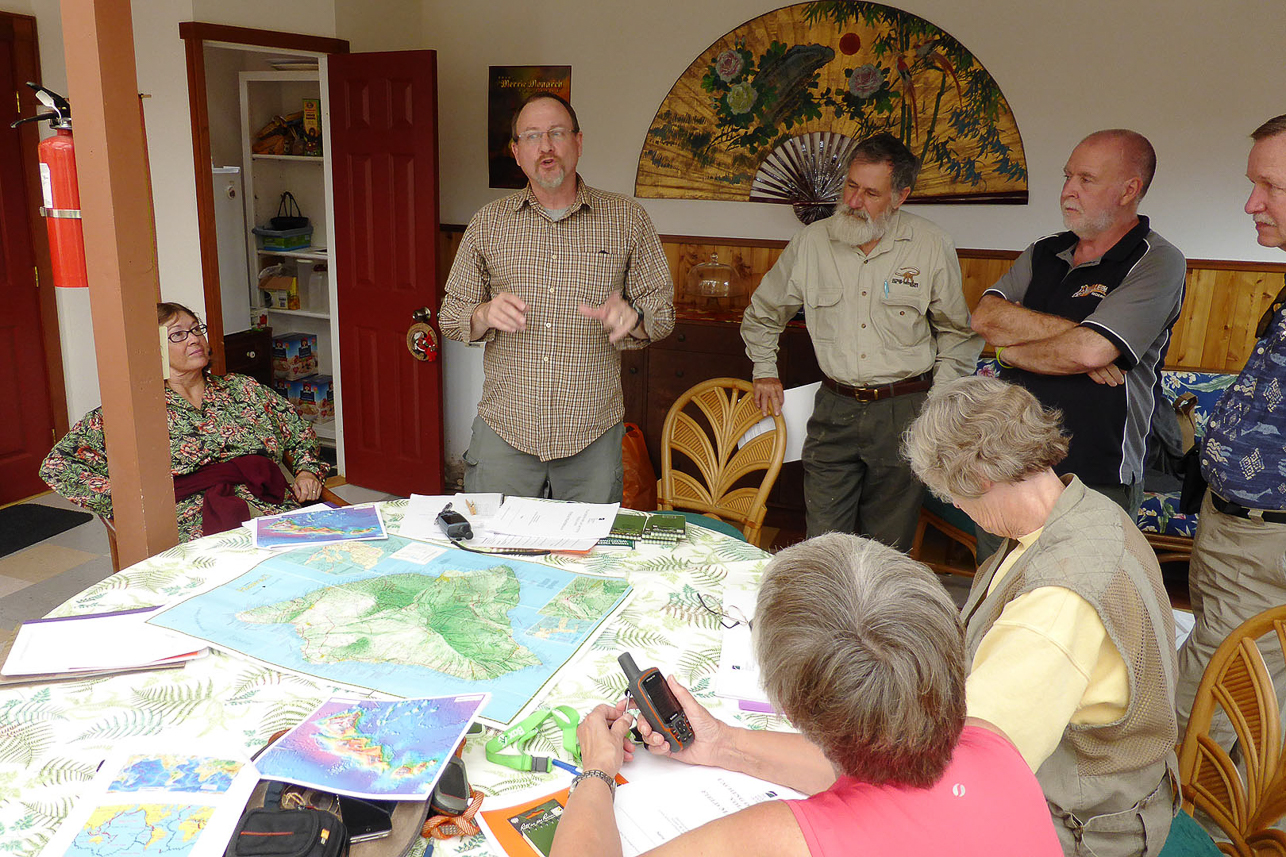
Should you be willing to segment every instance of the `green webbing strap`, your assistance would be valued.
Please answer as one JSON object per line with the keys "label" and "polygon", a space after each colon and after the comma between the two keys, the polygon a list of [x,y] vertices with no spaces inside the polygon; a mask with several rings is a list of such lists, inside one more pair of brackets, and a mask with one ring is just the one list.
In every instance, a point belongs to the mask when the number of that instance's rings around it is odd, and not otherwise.
{"label": "green webbing strap", "polygon": [[[485,747],[485,756],[490,761],[520,771],[549,772],[551,760],[546,756],[533,756],[522,751],[522,747],[538,733],[540,725],[547,719],[553,718],[561,731],[563,748],[569,752],[579,765],[580,757],[576,731],[580,716],[570,706],[559,706],[552,709],[535,711],[519,722],[489,740]],[[518,752],[503,752],[512,748]]]}

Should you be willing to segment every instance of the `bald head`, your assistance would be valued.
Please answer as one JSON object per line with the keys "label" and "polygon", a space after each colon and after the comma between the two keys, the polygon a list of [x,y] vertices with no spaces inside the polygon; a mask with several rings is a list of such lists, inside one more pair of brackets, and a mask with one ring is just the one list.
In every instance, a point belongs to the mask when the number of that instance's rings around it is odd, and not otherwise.
{"label": "bald head", "polygon": [[1156,169],[1156,155],[1153,147],[1146,137],[1132,130],[1126,129],[1106,129],[1089,134],[1082,142],[1105,143],[1114,143],[1119,147],[1122,166],[1127,178],[1137,177],[1140,181],[1140,188],[1136,200],[1141,200],[1148,190]]}

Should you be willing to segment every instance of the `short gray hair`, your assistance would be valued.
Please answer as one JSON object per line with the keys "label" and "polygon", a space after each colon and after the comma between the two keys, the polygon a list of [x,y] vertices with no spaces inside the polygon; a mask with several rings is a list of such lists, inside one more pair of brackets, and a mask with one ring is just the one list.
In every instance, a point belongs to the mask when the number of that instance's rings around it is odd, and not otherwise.
{"label": "short gray hair", "polygon": [[853,535],[832,533],[784,549],[766,567],[758,598],[753,631],[763,681],[768,696],[841,772],[867,783],[927,787],[941,779],[959,738],[965,718],[965,658],[963,633],[956,605],[927,567],[882,544]]}
{"label": "short gray hair", "polygon": [[866,138],[859,142],[851,152],[847,167],[851,170],[853,163],[880,164],[889,164],[891,171],[891,187],[894,193],[913,188],[919,173],[921,162],[903,142],[889,133],[879,133]]}
{"label": "short gray hair", "polygon": [[1141,184],[1137,200],[1142,200],[1150,186],[1156,171],[1157,159],[1154,147],[1144,135],[1130,129],[1117,128],[1097,131],[1087,136],[1082,142],[1093,140],[1110,140],[1118,143],[1121,147],[1126,168],[1141,180]]}
{"label": "short gray hair", "polygon": [[920,414],[903,436],[903,453],[917,477],[937,496],[948,501],[953,497],[972,500],[982,496],[992,484],[1014,483],[1053,467],[1067,456],[1069,440],[1061,431],[1061,411],[1043,408],[1037,399],[1023,387],[985,376],[968,376],[931,392]]}

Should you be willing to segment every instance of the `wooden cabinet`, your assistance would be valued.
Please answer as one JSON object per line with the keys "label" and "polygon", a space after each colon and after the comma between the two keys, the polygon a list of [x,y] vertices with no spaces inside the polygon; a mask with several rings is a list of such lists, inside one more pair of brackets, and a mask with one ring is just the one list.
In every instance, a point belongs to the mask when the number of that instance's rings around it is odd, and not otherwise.
{"label": "wooden cabinet", "polygon": [[[638,424],[643,430],[654,468],[660,473],[660,444],[664,421],[670,407],[682,392],[702,381],[718,377],[751,378],[752,367],[737,323],[679,318],[671,336],[642,350],[624,352],[622,356],[622,383],[627,421]],[[784,386],[791,387],[818,381],[822,376],[806,329],[802,323],[792,322],[781,335],[778,367]],[[767,524],[789,530],[803,530],[802,466],[798,461],[784,466],[769,500]]]}
{"label": "wooden cabinet", "polygon": [[223,338],[226,372],[248,375],[266,386],[272,387],[271,333],[269,329],[253,329],[227,335]]}

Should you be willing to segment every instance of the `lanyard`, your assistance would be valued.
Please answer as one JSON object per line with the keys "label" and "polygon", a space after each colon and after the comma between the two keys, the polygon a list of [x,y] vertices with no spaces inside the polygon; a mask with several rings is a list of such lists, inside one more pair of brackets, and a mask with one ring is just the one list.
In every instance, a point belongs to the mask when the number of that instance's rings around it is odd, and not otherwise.
{"label": "lanyard", "polygon": [[[486,758],[491,762],[520,771],[549,772],[552,760],[546,756],[533,756],[522,751],[522,747],[538,733],[540,725],[547,719],[553,718],[561,731],[563,747],[579,765],[580,755],[576,731],[580,717],[573,708],[564,705],[545,710],[538,710],[489,740],[485,747]],[[503,752],[511,747],[517,753]]]}

